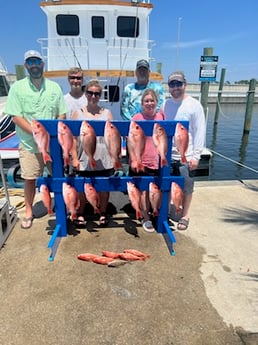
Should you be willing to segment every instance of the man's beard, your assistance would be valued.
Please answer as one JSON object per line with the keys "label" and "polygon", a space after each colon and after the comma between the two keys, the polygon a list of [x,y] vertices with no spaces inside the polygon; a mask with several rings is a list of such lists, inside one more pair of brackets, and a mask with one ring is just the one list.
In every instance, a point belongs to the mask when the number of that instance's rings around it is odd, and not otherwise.
{"label": "man's beard", "polygon": [[40,79],[42,77],[43,73],[43,67],[34,67],[36,66],[33,67],[29,69],[28,68],[28,72],[31,78],[34,79]]}
{"label": "man's beard", "polygon": [[148,83],[148,76],[144,75],[139,75],[137,79],[138,79],[138,82],[144,84],[144,83]]}

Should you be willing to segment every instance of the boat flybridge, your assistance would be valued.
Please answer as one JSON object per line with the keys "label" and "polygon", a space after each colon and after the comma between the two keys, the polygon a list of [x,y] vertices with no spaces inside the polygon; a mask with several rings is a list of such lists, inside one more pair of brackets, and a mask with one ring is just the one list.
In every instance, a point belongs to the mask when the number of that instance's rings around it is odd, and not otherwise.
{"label": "boat flybridge", "polygon": [[[136,62],[141,59],[146,59],[152,67],[154,60],[152,56],[153,41],[149,40],[149,17],[153,7],[151,0],[47,0],[40,3],[41,8],[47,16],[48,37],[37,39],[41,46],[41,51],[46,63],[45,76],[58,82],[65,93],[69,91],[67,76],[68,69],[72,67],[79,67],[83,70],[85,82],[91,79],[98,79],[101,83],[104,91],[102,97],[102,105],[108,108],[112,108],[112,112],[115,119],[120,120],[120,101],[122,92],[126,84],[135,80],[135,73]],[[162,81],[162,75],[157,72],[151,72],[150,80]]]}

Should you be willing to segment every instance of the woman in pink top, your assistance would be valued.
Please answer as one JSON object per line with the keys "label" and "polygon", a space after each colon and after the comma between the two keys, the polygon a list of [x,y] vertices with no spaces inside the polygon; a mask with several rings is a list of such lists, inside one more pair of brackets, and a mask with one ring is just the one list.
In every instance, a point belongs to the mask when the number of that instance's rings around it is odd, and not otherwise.
{"label": "woman in pink top", "polygon": [[[129,176],[154,176],[158,175],[159,163],[159,155],[157,149],[154,144],[152,137],[146,137],[145,148],[142,157],[142,163],[144,167],[144,171],[140,172],[135,172],[130,166],[129,171]],[[163,115],[155,111],[158,103],[158,99],[157,95],[153,89],[146,89],[143,94],[141,100],[142,112],[135,115],[132,118],[133,121],[154,120],[164,120]],[[150,206],[149,195],[149,191],[143,191],[141,198],[142,212],[143,216],[142,223],[144,230],[148,232],[153,232],[155,230],[151,221],[149,217]]]}

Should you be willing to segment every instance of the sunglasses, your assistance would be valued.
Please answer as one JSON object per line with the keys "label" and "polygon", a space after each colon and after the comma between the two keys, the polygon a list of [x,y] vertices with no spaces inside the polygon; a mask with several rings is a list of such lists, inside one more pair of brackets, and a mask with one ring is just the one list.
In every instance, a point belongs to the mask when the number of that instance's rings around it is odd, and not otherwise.
{"label": "sunglasses", "polygon": [[84,78],[81,76],[69,76],[69,80],[73,80],[78,79],[76,80],[81,80]]}
{"label": "sunglasses", "polygon": [[178,87],[182,87],[184,83],[180,81],[170,81],[172,82],[168,83],[168,86],[171,88]]}
{"label": "sunglasses", "polygon": [[86,91],[87,95],[92,96],[94,95],[96,97],[100,97],[101,96],[101,92]]}
{"label": "sunglasses", "polygon": [[42,60],[38,58],[30,58],[26,60],[26,64],[30,66],[35,65],[40,65],[42,62]]}

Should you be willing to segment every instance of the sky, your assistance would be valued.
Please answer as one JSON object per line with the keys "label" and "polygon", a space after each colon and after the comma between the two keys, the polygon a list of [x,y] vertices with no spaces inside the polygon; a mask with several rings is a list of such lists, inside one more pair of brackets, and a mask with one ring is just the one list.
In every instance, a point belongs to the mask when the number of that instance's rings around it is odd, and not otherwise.
{"label": "sky", "polygon": [[[213,48],[213,55],[219,57],[217,72],[217,81],[220,81],[221,69],[225,69],[225,80],[231,83],[242,80],[258,79],[258,0],[237,1],[233,0],[216,0],[212,1],[202,0],[195,1],[191,0],[178,1],[170,0],[152,0],[153,8],[150,17],[150,39],[156,43],[151,56],[156,60],[152,64],[152,69],[156,71],[156,63],[162,63],[162,73],[165,81],[168,75],[175,70],[183,70],[188,82],[199,82],[200,58],[204,53],[204,48]],[[31,49],[41,50],[37,39],[47,37],[46,16],[39,6],[39,0],[14,1],[2,1],[2,7],[0,45],[0,55],[10,73],[15,73],[15,65],[23,63],[23,56],[25,51]]]}

